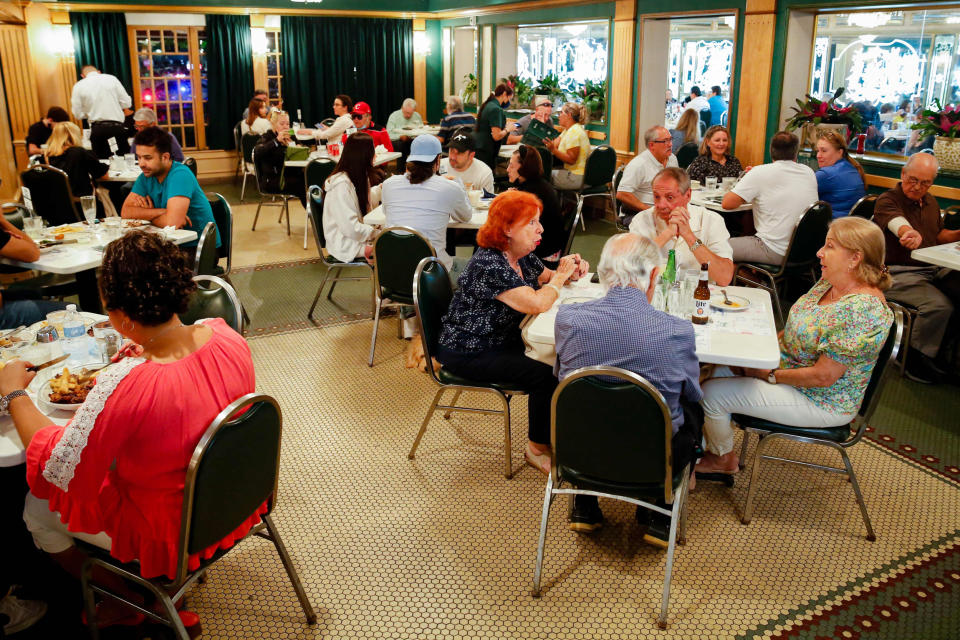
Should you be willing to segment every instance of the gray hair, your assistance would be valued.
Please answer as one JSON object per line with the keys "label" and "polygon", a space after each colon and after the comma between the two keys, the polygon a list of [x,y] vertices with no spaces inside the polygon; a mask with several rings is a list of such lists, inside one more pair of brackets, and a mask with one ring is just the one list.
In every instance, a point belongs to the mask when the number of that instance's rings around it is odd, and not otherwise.
{"label": "gray hair", "polygon": [[658,130],[666,130],[664,126],[658,125],[654,125],[647,129],[644,133],[644,143],[647,148],[657,138]]}
{"label": "gray hair", "polygon": [[453,112],[462,110],[463,106],[462,100],[459,96],[451,95],[446,100],[446,105],[448,112]]}
{"label": "gray hair", "polygon": [[913,166],[913,165],[921,162],[925,164],[932,163],[935,174],[939,169],[939,165],[938,161],[934,155],[926,153],[913,153],[907,160],[902,169],[903,172],[908,172]]}
{"label": "gray hair", "polygon": [[632,233],[622,233],[610,237],[604,245],[597,270],[601,282],[606,288],[634,286],[644,292],[648,289],[653,272],[661,260],[661,254],[656,245],[645,237]]}
{"label": "gray hair", "polygon": [[140,108],[135,112],[133,117],[134,121],[145,121],[155,125],[158,121],[156,113],[153,109],[147,108]]}
{"label": "gray hair", "polygon": [[686,171],[677,167],[668,167],[659,171],[653,179],[651,185],[655,184],[658,180],[665,179],[671,179],[675,181],[681,194],[686,193],[690,188],[690,177]]}
{"label": "gray hair", "polygon": [[411,108],[415,109],[417,105],[416,101],[412,98],[408,98],[404,100],[402,104],[402,108],[410,107]]}

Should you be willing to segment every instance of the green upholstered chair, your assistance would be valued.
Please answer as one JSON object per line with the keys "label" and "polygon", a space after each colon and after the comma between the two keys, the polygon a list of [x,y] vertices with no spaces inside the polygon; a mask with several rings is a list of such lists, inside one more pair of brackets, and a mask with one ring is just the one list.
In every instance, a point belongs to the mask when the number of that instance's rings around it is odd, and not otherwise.
{"label": "green upholstered chair", "polygon": [[[414,306],[413,291],[414,275],[418,264],[424,257],[436,257],[435,250],[426,238],[412,228],[403,226],[385,228],[375,241],[373,253],[375,261],[374,272],[374,291],[375,299],[374,322],[368,364],[372,367],[381,310],[386,307]],[[402,336],[402,318],[398,314],[398,337]]]}
{"label": "green upholstered chair", "polygon": [[686,170],[699,153],[699,148],[697,144],[693,142],[689,142],[681,145],[676,154],[676,157],[679,168]]}
{"label": "green upholstered chair", "polygon": [[198,172],[198,167],[196,159],[192,157],[185,157],[183,164],[189,168],[195,177],[197,176]]}
{"label": "green upholstered chair", "polygon": [[[327,179],[332,173],[337,166],[336,162],[328,158],[314,158],[308,162],[304,170],[305,174],[305,184],[307,191],[308,207],[310,198],[310,187],[316,186],[323,190]],[[309,211],[305,212],[306,218],[303,247],[307,250],[308,238],[308,232],[307,228],[311,223],[311,216]]]}
{"label": "green upholstered chair", "polygon": [[255,169],[253,163],[253,150],[260,140],[260,135],[253,133],[242,134],[240,140],[241,162],[241,166],[243,173],[240,198],[240,202],[243,203],[247,178],[253,176],[256,182]]}
{"label": "green upholstered chair", "polygon": [[[675,544],[685,536],[685,503],[690,473],[689,464],[683,469],[672,469],[672,446],[673,427],[670,411],[660,392],[640,375],[617,367],[595,366],[577,369],[564,378],[554,392],[551,409],[552,469],[547,481],[543,505],[533,584],[533,595],[539,598],[545,541],[550,508],[554,497],[560,494],[585,494],[625,501],[671,518],[665,573],[658,624],[662,629],[666,626]],[[660,496],[673,507],[669,509],[654,504]]]}
{"label": "green upholstered chair", "polygon": [[[807,428],[790,426],[745,415],[735,414],[731,417],[744,432],[741,450],[741,467],[743,465],[751,432],[759,435],[745,508],[741,520],[744,525],[751,521],[762,461],[771,460],[796,464],[846,476],[853,488],[867,532],[867,539],[873,542],[876,538],[857,479],[846,450],[859,442],[879,403],[885,383],[885,372],[890,364],[896,364],[897,355],[903,344],[904,325],[902,308],[894,303],[888,303],[894,314],[894,319],[885,343],[879,354],[857,415],[851,424],[829,428]],[[837,450],[844,464],[842,468],[829,466],[767,454],[766,450],[771,443],[784,440],[828,447]]]}
{"label": "green upholstered chair", "polygon": [[[428,372],[439,387],[408,455],[408,459],[413,459],[431,418],[437,409],[445,410],[444,418],[449,419],[452,412],[461,412],[503,415],[504,424],[505,477],[509,479],[513,474],[511,454],[510,400],[513,395],[525,395],[525,391],[511,384],[473,381],[454,374],[443,368],[434,368],[433,360],[437,352],[443,317],[446,313],[453,296],[449,275],[442,263],[435,257],[426,257],[418,264],[413,281],[413,298],[420,329],[420,337],[423,347]],[[459,406],[457,402],[463,391],[472,391],[495,395],[500,402],[503,409],[490,409]],[[450,405],[439,405],[444,392],[451,390],[455,392]]]}
{"label": "green upholstered chair", "polygon": [[[322,219],[323,211],[323,195],[322,188],[317,185],[311,185],[308,189],[308,214],[320,257],[327,269],[308,312],[308,318],[312,319],[314,311],[323,289],[328,281],[331,285],[326,298],[330,301],[336,282],[343,281],[370,280],[373,285],[373,266],[362,257],[349,262],[341,262],[325,251],[326,245]],[[364,275],[356,277],[340,277],[342,269],[363,269]],[[376,292],[372,295],[373,311],[376,312]]]}
{"label": "green upholstered chair", "polygon": [[211,206],[213,217],[221,239],[221,245],[216,251],[218,260],[226,259],[226,266],[221,268],[218,261],[214,274],[228,279],[232,268],[233,227],[234,223],[232,210],[226,199],[220,193],[205,193]]}
{"label": "green upholstered chair", "polygon": [[208,222],[200,233],[196,248],[193,269],[193,275],[216,275],[218,257],[216,244],[217,230],[215,222]]}
{"label": "green upholstered chair", "polygon": [[197,286],[197,290],[190,299],[187,311],[179,317],[186,324],[192,324],[200,319],[217,317],[222,319],[238,333],[244,333],[245,317],[243,308],[235,289],[226,281],[220,277],[207,275],[200,275],[192,277]]}
{"label": "green upholstered chair", "polygon": [[791,236],[783,263],[779,265],[749,262],[737,263],[735,271],[735,282],[741,282],[767,290],[771,295],[776,310],[778,326],[782,326],[784,321],[778,285],[790,276],[808,276],[814,283],[817,279],[818,260],[816,253],[823,246],[832,217],[832,210],[828,202],[818,201],[809,206],[801,216]]}
{"label": "green upholstered chair", "polygon": [[[191,571],[188,566],[189,556],[215,544],[237,528],[266,501],[269,513],[261,515],[262,522],[251,529],[247,536],[256,535],[269,540],[274,544],[310,625],[316,623],[316,616],[271,516],[276,503],[277,482],[279,474],[282,414],[278,403],[268,395],[250,393],[227,405],[211,423],[194,449],[185,478],[177,570],[173,580],[142,578],[137,563],[121,564],[105,550],[91,545],[81,545],[91,554],[83,567],[81,578],[88,628],[94,640],[99,637],[96,620],[95,594],[118,601],[139,611],[152,621],[170,627],[178,639],[185,640],[189,638],[174,604],[204,573],[207,568],[237,547],[240,542],[202,562],[197,569]],[[129,600],[94,581],[93,572],[95,568],[112,574],[151,593],[164,608],[160,615]]]}
{"label": "green upholstered chair", "polygon": [[67,174],[61,169],[45,164],[36,164],[20,174],[23,186],[29,190],[34,212],[45,220],[48,225],[53,226],[64,224],[70,224],[84,220],[79,198],[73,194]]}
{"label": "green upholstered chair", "polygon": [[279,191],[273,191],[266,188],[263,181],[259,178],[260,168],[256,159],[256,152],[252,149],[251,156],[253,168],[259,195],[259,200],[251,230],[255,231],[256,224],[258,220],[261,209],[265,206],[272,206],[280,208],[280,215],[277,223],[282,223],[284,216],[286,216],[287,224],[287,234],[290,235],[289,201],[297,197],[293,195]]}
{"label": "green upholstered chair", "polygon": [[617,158],[616,153],[609,145],[602,145],[594,148],[587,158],[584,169],[584,181],[583,186],[577,193],[577,217],[583,229],[585,229],[581,212],[584,202],[587,198],[596,197],[609,198],[616,212],[616,199],[613,190],[612,182],[616,167]]}

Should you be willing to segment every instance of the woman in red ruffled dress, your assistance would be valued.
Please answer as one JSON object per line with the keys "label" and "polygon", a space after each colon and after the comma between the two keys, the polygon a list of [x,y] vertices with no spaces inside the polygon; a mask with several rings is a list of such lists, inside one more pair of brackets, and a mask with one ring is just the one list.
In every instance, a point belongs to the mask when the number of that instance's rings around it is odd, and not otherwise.
{"label": "woman in red ruffled dress", "polygon": [[[77,537],[110,550],[112,556],[124,562],[139,560],[143,577],[175,576],[183,490],[187,466],[195,447],[210,423],[227,404],[255,389],[254,368],[249,347],[243,338],[218,318],[186,326],[179,320],[195,287],[181,250],[158,234],[142,231],[129,233],[107,246],[99,279],[100,294],[114,328],[143,349],[103,370],[73,420],[65,426],[54,425],[26,396],[17,393],[34,378],[21,360],[9,363],[0,373],[0,389],[26,449],[29,487],[24,517],[38,547],[49,553],[70,572],[77,576],[86,556],[72,542]],[[226,538],[190,559],[191,569],[221,548],[229,547],[259,521],[266,505]],[[130,593],[114,580],[111,586]],[[106,623],[111,611],[97,618]]]}

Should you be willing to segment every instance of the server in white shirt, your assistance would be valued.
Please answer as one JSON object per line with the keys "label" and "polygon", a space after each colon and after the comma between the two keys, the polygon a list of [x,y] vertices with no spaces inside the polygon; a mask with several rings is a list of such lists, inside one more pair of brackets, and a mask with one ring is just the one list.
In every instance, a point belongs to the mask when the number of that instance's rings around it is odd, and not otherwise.
{"label": "server in white shirt", "polygon": [[449,157],[441,160],[440,167],[440,175],[450,177],[459,178],[464,185],[472,185],[472,189],[482,189],[490,194],[494,194],[494,185],[493,172],[487,164],[480,160],[475,158],[475,143],[473,137],[470,133],[459,133],[450,140],[448,148]]}
{"label": "server in white shirt", "polygon": [[819,199],[816,177],[810,168],[796,162],[800,142],[796,135],[780,130],[772,139],[770,145],[771,163],[752,168],[722,200],[722,206],[726,209],[733,209],[751,201],[754,205],[753,217],[757,235],[732,238],[729,242],[733,248],[733,258],[735,262],[754,262],[778,265],[782,264],[793,232],[803,212]]}
{"label": "server in white shirt", "polygon": [[670,132],[663,126],[656,125],[647,129],[644,134],[644,141],[647,148],[628,163],[625,168],[616,193],[617,200],[621,202],[623,210],[622,221],[623,225],[629,225],[636,213],[647,208],[654,203],[652,187],[652,182],[655,176],[666,167],[678,167],[677,159],[672,153],[672,138]]}
{"label": "server in white shirt", "polygon": [[699,270],[703,263],[709,263],[709,278],[719,285],[726,286],[732,281],[734,270],[729,232],[720,214],[690,203],[691,194],[689,177],[684,170],[671,166],[660,171],[652,181],[655,206],[638,213],[633,219],[629,227],[630,232],[645,237],[661,248],[663,259],[661,266],[666,263],[667,251],[674,249],[677,270]]}
{"label": "server in white shirt", "polygon": [[424,235],[434,248],[440,260],[449,271],[453,265],[453,259],[446,253],[446,228],[450,220],[465,222],[471,219],[473,210],[462,187],[456,183],[437,175],[442,151],[440,141],[432,135],[420,135],[413,140],[407,162],[407,174],[392,176],[382,184],[382,200],[387,226],[409,226]]}
{"label": "server in white shirt", "polygon": [[108,139],[113,138],[116,142],[118,155],[123,155],[129,152],[128,134],[123,122],[126,116],[131,114],[132,100],[116,76],[102,73],[93,65],[85,65],[81,71],[81,79],[73,86],[71,104],[74,117],[88,120],[91,131],[90,138],[93,152],[100,158],[109,158],[112,154]]}

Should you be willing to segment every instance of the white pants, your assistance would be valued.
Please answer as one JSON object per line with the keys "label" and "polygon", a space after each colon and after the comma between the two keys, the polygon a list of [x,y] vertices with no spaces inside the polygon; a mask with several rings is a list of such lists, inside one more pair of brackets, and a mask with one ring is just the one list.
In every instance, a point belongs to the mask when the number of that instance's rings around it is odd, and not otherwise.
{"label": "white pants", "polygon": [[48,553],[59,553],[65,551],[74,546],[73,538],[77,538],[110,551],[112,544],[112,539],[105,533],[91,534],[68,531],[66,524],[62,523],[58,512],[51,511],[47,500],[40,499],[29,492],[26,497],[23,517],[27,527],[33,537],[36,547]]}
{"label": "white pants", "polygon": [[736,413],[773,421],[792,426],[819,428],[841,426],[853,420],[855,414],[839,415],[822,409],[795,387],[785,384],[772,385],[756,378],[734,377],[728,367],[718,367],[713,377],[704,383],[702,405],[705,415],[704,434],[708,451],[721,456],[733,450],[734,436],[731,424],[731,414]]}

